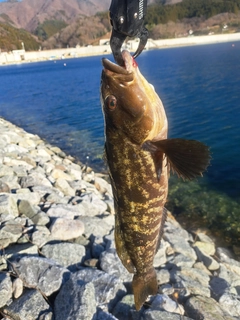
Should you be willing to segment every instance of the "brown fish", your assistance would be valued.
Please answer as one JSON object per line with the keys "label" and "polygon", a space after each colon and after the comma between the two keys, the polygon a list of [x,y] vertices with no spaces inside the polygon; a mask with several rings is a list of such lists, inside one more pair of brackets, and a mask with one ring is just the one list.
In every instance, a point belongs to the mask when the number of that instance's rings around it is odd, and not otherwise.
{"label": "brown fish", "polygon": [[103,66],[101,88],[101,96],[103,112],[105,120],[105,151],[113,190],[116,215],[115,222],[115,234],[116,250],[123,264],[130,273],[134,273],[132,284],[136,309],[139,310],[149,295],[155,295],[158,289],[155,269],[153,265],[154,256],[159,246],[166,217],[166,210],[164,206],[168,192],[168,183],[169,169],[176,171],[178,175],[186,179],[190,179],[202,174],[209,162],[209,148],[197,141],[180,139],[167,139],[168,123],[163,104],[154,89],[141,74],[136,63],[127,51],[123,51],[122,56],[125,63],[125,68],[117,65],[106,59],[102,60]]}

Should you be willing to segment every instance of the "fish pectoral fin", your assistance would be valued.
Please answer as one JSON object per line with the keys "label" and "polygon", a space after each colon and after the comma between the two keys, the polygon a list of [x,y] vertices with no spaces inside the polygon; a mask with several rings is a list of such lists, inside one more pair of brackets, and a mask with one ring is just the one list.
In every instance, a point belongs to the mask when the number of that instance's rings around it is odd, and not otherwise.
{"label": "fish pectoral fin", "polygon": [[148,140],[147,142],[146,140],[142,146],[143,150],[149,151],[151,153],[154,163],[158,180],[159,182],[160,180],[162,171],[162,167],[163,159],[164,154],[161,148],[158,148],[154,143],[153,145],[152,141]]}
{"label": "fish pectoral fin", "polygon": [[176,138],[174,139],[168,139],[156,141],[147,141],[143,144],[145,145],[147,144],[148,149],[152,154],[161,152],[165,154],[173,172],[176,172],[178,176],[184,179],[190,180],[198,176],[202,176],[202,174],[210,163],[211,156],[210,155],[209,147],[198,141],[194,140],[189,140]]}

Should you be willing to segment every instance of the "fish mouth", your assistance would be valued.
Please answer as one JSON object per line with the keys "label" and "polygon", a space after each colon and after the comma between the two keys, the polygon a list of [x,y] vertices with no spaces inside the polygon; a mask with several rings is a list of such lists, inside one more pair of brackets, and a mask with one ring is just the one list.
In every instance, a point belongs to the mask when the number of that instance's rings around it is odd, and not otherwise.
{"label": "fish mouth", "polygon": [[114,73],[120,75],[128,75],[133,73],[135,67],[136,68],[137,67],[137,63],[136,62],[131,55],[129,51],[125,50],[123,50],[122,53],[122,58],[124,62],[124,66],[121,66],[116,64],[105,58],[102,59],[102,63],[104,68],[104,71],[107,72]]}
{"label": "fish mouth", "polygon": [[134,72],[137,66],[136,62],[128,51],[124,50],[122,53],[122,57],[124,62],[124,66],[121,66],[116,64],[105,58],[102,59],[102,64],[104,68],[102,73],[102,77],[106,79],[108,78],[117,83],[125,84],[126,85],[131,83],[134,79]]}
{"label": "fish mouth", "polygon": [[109,72],[117,74],[122,75],[120,74],[124,75],[128,75],[130,73],[127,69],[116,64],[105,58],[104,59],[103,57],[102,62],[104,69],[105,72],[111,71]]}

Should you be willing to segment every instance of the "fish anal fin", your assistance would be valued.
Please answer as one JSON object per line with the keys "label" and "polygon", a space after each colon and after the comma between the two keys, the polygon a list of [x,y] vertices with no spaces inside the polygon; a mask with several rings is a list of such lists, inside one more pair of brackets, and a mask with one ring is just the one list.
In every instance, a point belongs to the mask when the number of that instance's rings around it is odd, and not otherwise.
{"label": "fish anal fin", "polygon": [[135,274],[133,278],[132,285],[133,291],[136,310],[139,311],[149,295],[156,295],[158,290],[157,278],[155,269],[153,268],[146,274]]}
{"label": "fish anal fin", "polygon": [[156,253],[159,250],[161,242],[162,236],[163,236],[164,228],[165,221],[167,220],[168,210],[164,207],[163,206],[162,214],[161,223],[158,237],[158,241],[156,247]]}
{"label": "fish anal fin", "polygon": [[169,164],[173,172],[176,172],[179,177],[190,180],[202,175],[202,174],[206,169],[209,164],[211,159],[210,154],[209,147],[198,141],[194,140],[190,140],[175,138],[177,139],[168,139],[156,141],[146,141],[143,145],[147,145],[150,152],[161,152],[166,155]]}
{"label": "fish anal fin", "polygon": [[129,273],[133,273],[135,272],[135,268],[130,257],[126,248],[125,244],[121,231],[120,227],[119,222],[118,216],[116,214],[115,221],[115,240],[116,250],[119,257],[122,263]]}

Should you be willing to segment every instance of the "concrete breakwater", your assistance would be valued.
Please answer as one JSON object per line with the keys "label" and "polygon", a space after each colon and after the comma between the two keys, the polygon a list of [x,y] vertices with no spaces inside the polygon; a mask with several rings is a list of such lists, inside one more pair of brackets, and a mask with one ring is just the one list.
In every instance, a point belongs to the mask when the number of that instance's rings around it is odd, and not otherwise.
{"label": "concrete breakwater", "polygon": [[[49,60],[63,59],[98,55],[102,55],[111,54],[111,49],[109,43],[109,39],[104,39],[106,40],[100,42],[106,43],[98,46],[93,46],[91,45],[83,47],[69,48],[65,48],[50,50],[44,50],[28,52],[24,50],[14,50],[11,52],[0,52],[0,66],[2,65],[18,63],[23,62],[33,62]],[[169,39],[163,39],[157,40],[149,39],[146,45],[146,49],[152,49],[182,46],[209,44],[213,43],[230,42],[240,41],[240,33],[236,33],[232,34],[224,34],[201,36],[191,36],[179,38]],[[135,52],[139,45],[138,39],[134,40],[131,40],[126,43],[126,48],[130,51]]]}
{"label": "concrete breakwater", "polygon": [[31,134],[0,118],[0,289],[0,312],[4,319],[14,319],[97,320],[111,319],[148,320],[212,319],[231,320],[240,318],[240,264],[226,248],[216,247],[213,240],[203,233],[192,234],[183,229],[170,214],[165,225],[163,240],[155,258],[154,265],[157,271],[159,286],[159,294],[149,298],[148,302],[139,312],[135,311],[131,286],[132,275],[128,274],[117,257],[114,242],[114,211],[111,187],[101,174],[97,174],[58,148],[43,141],[39,136]]}

